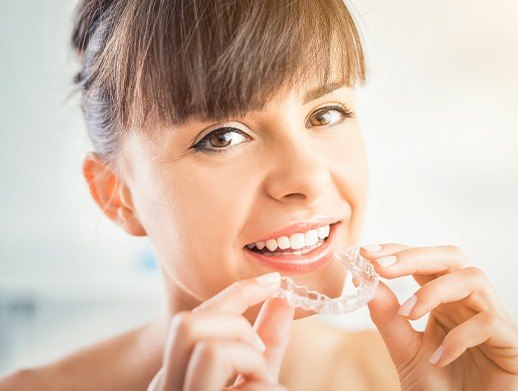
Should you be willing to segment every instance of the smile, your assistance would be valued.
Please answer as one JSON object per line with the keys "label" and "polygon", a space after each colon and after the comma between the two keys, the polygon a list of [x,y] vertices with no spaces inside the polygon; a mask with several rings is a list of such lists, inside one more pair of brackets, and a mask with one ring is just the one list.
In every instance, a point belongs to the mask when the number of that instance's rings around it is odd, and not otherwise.
{"label": "smile", "polygon": [[270,239],[264,242],[257,242],[244,246],[245,253],[255,260],[276,270],[291,273],[299,273],[308,272],[315,269],[321,265],[332,259],[335,246],[336,231],[341,222],[326,225],[304,232],[294,233],[288,237],[284,236],[277,239]]}
{"label": "smile", "polygon": [[[309,231],[295,233],[289,236],[282,236],[278,238],[247,244],[247,247],[251,250],[261,252],[266,255],[294,254],[299,255],[304,254],[323,244],[324,240],[330,235],[330,225],[324,225],[315,229],[307,230]],[[289,250],[285,252],[279,250]]]}

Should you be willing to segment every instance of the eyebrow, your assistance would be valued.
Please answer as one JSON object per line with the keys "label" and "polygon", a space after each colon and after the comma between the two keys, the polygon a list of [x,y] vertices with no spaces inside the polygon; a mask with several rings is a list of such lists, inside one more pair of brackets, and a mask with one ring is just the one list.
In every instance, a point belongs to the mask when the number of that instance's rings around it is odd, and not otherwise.
{"label": "eyebrow", "polygon": [[345,84],[337,80],[335,80],[330,83],[320,86],[311,89],[306,92],[303,99],[303,106],[310,102],[330,93],[339,88],[345,87]]}

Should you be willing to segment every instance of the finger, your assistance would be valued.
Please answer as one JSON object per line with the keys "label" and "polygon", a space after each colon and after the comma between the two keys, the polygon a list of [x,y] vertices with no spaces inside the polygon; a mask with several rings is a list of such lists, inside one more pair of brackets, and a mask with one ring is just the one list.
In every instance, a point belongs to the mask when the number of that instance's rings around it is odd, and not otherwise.
{"label": "finger", "polygon": [[149,385],[148,386],[147,391],[157,391],[163,389],[162,385],[163,383],[163,371],[164,373],[163,367],[162,367],[153,378]]}
{"label": "finger", "polygon": [[[192,311],[196,312],[201,311],[216,311],[229,312],[237,314],[241,314],[250,307],[263,301],[276,292],[280,285],[280,272],[273,272],[259,277],[236,281],[232,284],[201,304]],[[264,280],[261,277],[269,276]]]}
{"label": "finger", "polygon": [[436,308],[442,304],[455,302],[463,300],[465,305],[478,312],[491,310],[496,312],[502,307],[484,272],[476,267],[467,267],[467,268],[448,274],[442,276],[424,285],[410,298],[401,306],[398,312],[401,315],[413,320],[417,319]]}
{"label": "finger", "polygon": [[192,350],[197,341],[206,338],[236,339],[248,344],[258,350],[265,351],[258,345],[262,343],[249,322],[244,316],[225,313],[215,313],[211,311],[202,311],[195,313],[191,311],[183,311],[174,315],[171,321],[168,337],[165,347],[163,364],[165,373],[164,376],[164,389],[181,389],[186,370]]}
{"label": "finger", "polygon": [[[394,251],[388,251],[388,249],[379,255],[369,254],[375,270],[380,276],[390,279],[408,275],[413,275],[418,283],[422,285],[441,275],[465,268],[467,264],[466,258],[462,251],[456,246],[413,247],[404,249],[400,249],[395,246]],[[391,248],[392,244],[384,244],[383,247]],[[416,276],[426,276],[424,278]]]}
{"label": "finger", "polygon": [[360,254],[367,259],[372,260],[376,259],[376,258],[394,254],[395,253],[407,249],[414,248],[411,246],[402,244],[394,243],[382,243],[384,244],[367,245],[360,247]]}
{"label": "finger", "polygon": [[[391,256],[400,251],[413,248],[412,246],[394,243],[385,243],[381,244],[362,246],[360,249],[360,255],[361,255],[372,263],[375,269],[378,270],[379,275],[379,266],[377,262],[375,262],[376,259],[385,258]],[[429,276],[413,275],[414,280],[421,285],[435,278],[435,276]]]}
{"label": "finger", "polygon": [[[262,354],[265,356],[270,377],[272,382],[278,382],[279,373],[283,358],[289,342],[292,321],[295,311],[295,307],[289,304],[285,299],[277,298],[270,298],[265,301],[257,317],[253,328],[261,338],[265,344],[267,350]],[[236,380],[235,384],[239,383],[242,379],[240,375]]]}
{"label": "finger", "polygon": [[[485,311],[479,313],[453,329],[447,334],[439,348],[430,356],[430,362],[439,367],[444,367],[462,355],[467,349],[486,343],[490,345],[488,349],[492,347],[499,348],[514,347],[518,347],[518,340],[515,326],[502,321],[496,314],[490,311]],[[517,362],[512,363],[512,360],[501,360],[512,365],[508,368],[502,368],[511,372],[515,370]]]}
{"label": "finger", "polygon": [[396,366],[409,362],[416,354],[421,344],[421,334],[412,328],[408,320],[398,315],[399,303],[394,293],[383,282],[379,281],[374,297],[368,304],[371,318],[378,329],[383,339],[393,361]]}
{"label": "finger", "polygon": [[195,344],[186,372],[183,390],[219,390],[225,386],[231,378],[240,373],[243,374],[247,381],[269,382],[265,357],[260,352],[241,342],[230,340],[204,339]]}
{"label": "finger", "polygon": [[280,298],[270,298],[265,301],[255,321],[253,328],[261,338],[265,344],[266,348],[264,355],[265,356],[270,378],[274,383],[278,382],[278,379],[283,357],[288,346],[291,330],[291,326],[295,311],[295,307],[289,304],[287,300]]}

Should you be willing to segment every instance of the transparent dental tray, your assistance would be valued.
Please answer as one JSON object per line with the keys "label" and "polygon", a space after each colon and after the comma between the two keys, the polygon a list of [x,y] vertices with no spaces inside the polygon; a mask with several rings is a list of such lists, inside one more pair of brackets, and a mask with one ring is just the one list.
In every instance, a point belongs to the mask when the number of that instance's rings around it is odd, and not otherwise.
{"label": "transparent dental tray", "polygon": [[297,285],[289,276],[281,276],[281,285],[277,293],[273,295],[274,297],[285,298],[291,305],[323,314],[337,314],[351,312],[365,305],[373,298],[379,281],[379,277],[369,262],[359,254],[359,247],[333,253],[334,257],[340,261],[347,269],[351,274],[357,284],[354,294],[346,293],[345,288],[339,297],[333,298],[326,295],[310,289],[306,286]]}

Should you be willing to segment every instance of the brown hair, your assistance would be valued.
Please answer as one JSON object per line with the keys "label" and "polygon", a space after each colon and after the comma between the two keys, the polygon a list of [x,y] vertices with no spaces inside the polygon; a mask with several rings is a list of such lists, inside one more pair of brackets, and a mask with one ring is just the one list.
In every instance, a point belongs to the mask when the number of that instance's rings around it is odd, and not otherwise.
{"label": "brown hair", "polygon": [[96,150],[107,163],[112,162],[127,130],[135,128],[150,131],[157,126],[180,126],[192,117],[207,121],[218,121],[245,115],[247,111],[260,110],[284,87],[296,87],[299,81],[317,80],[326,85],[332,73],[334,55],[339,60],[340,82],[346,86],[365,81],[365,65],[361,41],[354,22],[342,0],[81,0],[76,8],[71,43],[82,61],[82,69],[74,78],[75,87],[83,92],[81,104],[90,138]]}

